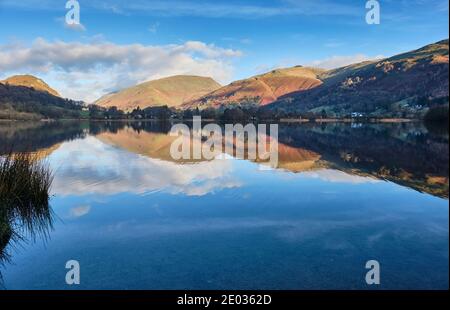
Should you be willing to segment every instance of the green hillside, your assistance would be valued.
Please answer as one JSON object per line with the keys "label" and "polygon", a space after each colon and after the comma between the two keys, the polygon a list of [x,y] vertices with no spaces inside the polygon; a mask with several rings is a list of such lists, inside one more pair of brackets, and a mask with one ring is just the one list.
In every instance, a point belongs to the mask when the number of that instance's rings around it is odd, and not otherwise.
{"label": "green hillside", "polygon": [[66,99],[51,94],[45,90],[38,90],[34,87],[18,86],[12,85],[8,83],[4,84],[0,82],[0,119],[36,119],[49,118],[53,119],[64,118],[79,118],[82,112],[82,106],[74,101]]}
{"label": "green hillside", "polygon": [[449,44],[447,39],[416,50],[378,61],[360,63],[333,70],[327,71],[317,76],[324,84],[310,90],[292,93],[284,96],[270,106],[271,110],[292,111],[308,111],[317,112],[324,111],[329,115],[342,116],[354,112],[370,115],[406,116],[424,114],[431,105],[448,103],[449,75]]}

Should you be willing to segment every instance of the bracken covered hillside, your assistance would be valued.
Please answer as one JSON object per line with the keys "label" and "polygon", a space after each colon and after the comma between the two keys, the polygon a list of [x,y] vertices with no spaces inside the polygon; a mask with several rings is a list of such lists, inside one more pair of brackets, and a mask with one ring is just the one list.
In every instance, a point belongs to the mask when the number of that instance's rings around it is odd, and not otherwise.
{"label": "bracken covered hillside", "polygon": [[329,114],[341,115],[352,112],[361,112],[373,114],[398,111],[411,112],[425,108],[428,103],[435,101],[442,103],[448,102],[449,78],[448,72],[449,68],[449,44],[447,39],[424,47],[420,49],[378,61],[361,63],[325,72],[317,77],[324,83],[314,89],[287,94],[271,105],[270,109],[281,109],[287,111],[325,111]]}
{"label": "bracken covered hillside", "polygon": [[227,106],[228,105],[249,103],[263,106],[272,103],[282,96],[297,91],[302,91],[314,88],[323,83],[318,79],[318,75],[324,71],[319,69],[298,66],[292,68],[280,69],[274,70],[268,73],[256,76],[246,79],[234,82],[217,90],[182,106],[186,108],[199,108]]}

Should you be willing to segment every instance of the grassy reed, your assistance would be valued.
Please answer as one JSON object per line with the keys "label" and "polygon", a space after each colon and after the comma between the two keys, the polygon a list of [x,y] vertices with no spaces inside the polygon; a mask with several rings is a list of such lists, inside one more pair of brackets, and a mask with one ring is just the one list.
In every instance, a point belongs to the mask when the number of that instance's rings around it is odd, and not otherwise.
{"label": "grassy reed", "polygon": [[28,153],[21,153],[15,154],[11,153],[0,158],[0,260],[6,256],[4,249],[11,240],[24,239],[27,235],[34,238],[38,234],[42,234],[46,235],[52,226],[52,213],[49,203],[49,194],[51,185],[53,180],[53,176],[49,167],[46,163],[37,159],[35,155]]}

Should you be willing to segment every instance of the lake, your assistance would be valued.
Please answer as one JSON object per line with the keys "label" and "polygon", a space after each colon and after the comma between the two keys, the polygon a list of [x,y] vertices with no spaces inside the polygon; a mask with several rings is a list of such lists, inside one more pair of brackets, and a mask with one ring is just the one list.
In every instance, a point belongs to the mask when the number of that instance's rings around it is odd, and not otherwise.
{"label": "lake", "polygon": [[[449,233],[448,175],[449,169],[448,131],[430,128],[420,123],[369,124],[356,123],[340,124],[279,124],[279,161],[277,169],[260,162],[235,158],[229,153],[213,160],[177,161],[172,159],[169,151],[173,138],[168,133],[172,124],[155,122],[67,122],[0,122],[0,153],[32,151],[45,160],[54,172],[51,203],[54,224],[46,234],[12,242],[5,246],[8,256],[0,266],[3,287],[7,289],[448,289]],[[81,272],[81,285],[68,286],[65,281],[68,260],[78,260]],[[368,286],[365,279],[369,259],[380,262],[381,285]]]}

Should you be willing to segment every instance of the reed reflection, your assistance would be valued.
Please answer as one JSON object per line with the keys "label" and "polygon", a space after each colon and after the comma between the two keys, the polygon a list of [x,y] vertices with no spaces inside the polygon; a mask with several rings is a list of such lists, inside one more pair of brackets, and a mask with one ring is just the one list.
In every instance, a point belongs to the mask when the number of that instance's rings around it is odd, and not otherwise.
{"label": "reed reflection", "polygon": [[35,240],[38,237],[47,237],[52,228],[53,220],[52,210],[49,203],[50,196],[49,193],[53,178],[52,172],[47,164],[41,160],[33,153],[10,153],[5,156],[0,157],[0,264],[9,261],[8,246],[15,242],[25,241],[29,239]]}

